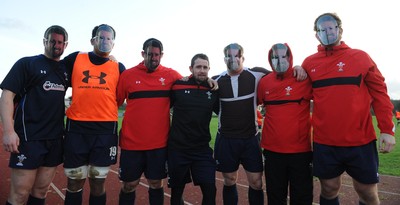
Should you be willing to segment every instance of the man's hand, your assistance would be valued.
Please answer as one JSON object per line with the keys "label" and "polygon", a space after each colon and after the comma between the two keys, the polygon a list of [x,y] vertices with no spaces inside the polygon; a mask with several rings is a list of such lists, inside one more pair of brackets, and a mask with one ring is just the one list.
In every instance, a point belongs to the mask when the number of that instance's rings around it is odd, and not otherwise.
{"label": "man's hand", "polygon": [[19,153],[18,147],[20,143],[20,140],[18,136],[15,132],[16,131],[11,131],[13,132],[3,132],[3,146],[5,151],[13,153]]}
{"label": "man's hand", "polygon": [[185,81],[185,82],[189,80],[189,76],[185,76],[183,77],[179,80]]}
{"label": "man's hand", "polygon": [[207,81],[209,85],[212,89],[211,90],[215,91],[219,89],[218,84],[219,83],[211,78],[208,78]]}
{"label": "man's hand", "polygon": [[380,134],[379,145],[379,152],[384,153],[388,153],[392,151],[396,143],[395,141],[395,137],[389,134],[383,133]]}
{"label": "man's hand", "polygon": [[110,61],[117,62],[118,64],[118,60],[114,57],[116,56],[110,55],[109,58]]}
{"label": "man's hand", "polygon": [[294,68],[293,76],[296,77],[297,81],[302,81],[306,79],[307,78],[307,74],[304,69],[300,66],[296,65]]}

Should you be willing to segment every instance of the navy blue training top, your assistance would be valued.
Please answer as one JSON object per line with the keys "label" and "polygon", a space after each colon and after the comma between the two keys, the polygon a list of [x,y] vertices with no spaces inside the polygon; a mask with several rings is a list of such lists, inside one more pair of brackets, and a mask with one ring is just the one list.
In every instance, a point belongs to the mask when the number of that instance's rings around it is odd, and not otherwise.
{"label": "navy blue training top", "polygon": [[23,96],[16,109],[14,115],[14,128],[21,140],[28,141],[40,140],[59,139],[63,138],[64,126],[64,119],[65,107],[64,98],[67,87],[67,82],[69,78],[66,72],[64,65],[58,62],[48,58],[42,54],[35,56],[20,58],[13,66],[1,84],[0,88],[4,90],[9,90],[13,92],[17,95]]}

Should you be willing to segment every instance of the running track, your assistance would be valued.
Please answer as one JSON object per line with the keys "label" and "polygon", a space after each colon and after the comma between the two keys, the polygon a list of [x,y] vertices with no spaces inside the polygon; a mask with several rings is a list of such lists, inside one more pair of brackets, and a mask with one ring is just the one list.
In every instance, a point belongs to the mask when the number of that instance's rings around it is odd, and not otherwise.
{"label": "running track", "polygon": [[[381,205],[400,205],[400,177],[388,176],[381,176],[381,181],[379,185],[379,196],[381,201]],[[47,197],[46,204],[51,205],[62,205],[65,197],[66,181],[62,166],[59,166],[55,178],[52,183]],[[5,204],[9,192],[10,178],[10,170],[8,167],[9,155],[1,146],[0,151],[0,204]],[[107,204],[112,205],[118,205],[118,196],[120,188],[120,182],[118,178],[118,164],[112,167],[112,168],[106,181],[107,199]],[[358,205],[358,198],[352,187],[351,179],[346,175],[343,176],[343,185],[341,189],[340,196],[341,204],[348,205]],[[199,187],[195,187],[191,184],[187,184],[184,195],[185,203],[187,205],[201,204],[201,192]],[[239,173],[238,181],[239,205],[247,204],[247,189],[248,187],[243,169],[241,166]],[[144,204],[148,204],[147,183],[145,179],[142,179],[140,185],[137,190],[136,197],[136,204],[140,205]],[[221,174],[217,173],[216,183],[217,187],[217,204],[222,204],[222,190],[223,182]],[[319,182],[315,179],[314,184],[314,205],[318,205]],[[164,204],[169,205],[170,193],[170,189],[166,188],[166,181],[164,181],[164,189],[165,191]],[[84,190],[84,205],[88,204],[89,187],[87,181]],[[0,135],[2,134],[1,123],[0,125]]]}

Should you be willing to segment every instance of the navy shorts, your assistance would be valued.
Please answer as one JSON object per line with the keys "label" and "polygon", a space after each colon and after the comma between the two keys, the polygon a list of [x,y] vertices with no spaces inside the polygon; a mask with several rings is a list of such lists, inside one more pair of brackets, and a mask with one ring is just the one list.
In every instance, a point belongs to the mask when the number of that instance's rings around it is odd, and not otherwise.
{"label": "navy shorts", "polygon": [[375,140],[365,145],[349,147],[342,147],[330,146],[314,143],[313,150],[314,150],[313,163],[313,168],[314,176],[324,179],[331,179],[339,176],[345,171],[353,178],[359,182],[365,184],[374,184],[379,182],[379,177],[378,170],[379,162],[376,144]]}
{"label": "navy shorts", "polygon": [[119,176],[120,180],[127,182],[131,182],[136,180],[140,178],[143,173],[147,179],[155,180],[159,180],[163,179],[167,176],[166,172],[167,148],[159,148],[161,149],[149,150],[125,150],[121,149],[120,161]]}
{"label": "navy shorts", "polygon": [[213,151],[210,147],[206,149],[186,152],[169,149],[168,152],[168,160],[167,164],[168,178],[168,187],[182,186],[189,183],[193,180],[194,185],[197,185],[205,183],[215,183],[215,177],[216,165],[215,161],[213,157]]}
{"label": "navy shorts", "polygon": [[238,138],[229,138],[223,137],[217,132],[214,151],[214,155],[217,165],[217,171],[225,173],[233,172],[238,170],[240,164],[242,164],[245,170],[251,172],[262,172],[263,170],[262,152],[260,146],[260,133],[259,133],[253,137],[244,139]]}
{"label": "navy shorts", "polygon": [[64,144],[64,168],[75,168],[86,165],[90,165],[102,167],[106,167],[111,165],[116,164],[117,160],[118,150],[118,136],[114,134],[86,134],[74,133],[68,132],[65,137]]}
{"label": "navy shorts", "polygon": [[59,165],[63,162],[63,145],[62,139],[58,139],[54,140],[47,140],[29,141],[25,141],[21,140],[18,148],[20,153],[11,153],[10,157],[9,166],[10,168],[25,169],[36,169],[40,167],[55,167]]}

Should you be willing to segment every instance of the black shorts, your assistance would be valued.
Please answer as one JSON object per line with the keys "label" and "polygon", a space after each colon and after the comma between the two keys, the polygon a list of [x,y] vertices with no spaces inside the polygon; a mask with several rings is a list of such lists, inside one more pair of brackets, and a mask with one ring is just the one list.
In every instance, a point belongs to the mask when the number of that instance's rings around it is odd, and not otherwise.
{"label": "black shorts", "polygon": [[185,152],[169,149],[168,152],[168,164],[167,168],[168,174],[168,187],[173,187],[186,185],[184,184],[189,183],[193,180],[195,186],[204,183],[215,183],[215,179],[216,165],[215,161],[213,157],[213,151],[211,148],[207,148],[207,149]]}
{"label": "black shorts", "polygon": [[118,150],[118,136],[114,134],[97,134],[84,134],[74,133],[68,132],[65,137],[64,144],[64,157],[65,155],[64,164],[64,168],[75,168],[86,165],[90,165],[102,167],[106,167],[111,165],[116,164],[117,160]]}
{"label": "black shorts", "polygon": [[166,172],[167,148],[159,148],[161,149],[147,150],[125,150],[121,149],[120,161],[119,176],[120,180],[127,182],[131,182],[136,180],[140,178],[143,173],[147,179],[155,180],[159,180],[163,179],[167,176]]}
{"label": "black shorts", "polygon": [[314,176],[324,179],[331,179],[339,176],[345,171],[353,178],[359,182],[365,184],[373,184],[379,182],[378,166],[379,162],[376,144],[375,140],[365,145],[349,147],[342,147],[330,146],[314,143],[313,150],[314,154],[313,159],[313,168]]}
{"label": "black shorts", "polygon": [[10,157],[9,166],[10,168],[25,169],[36,169],[40,167],[55,167],[59,165],[63,162],[63,145],[62,139],[58,139],[54,140],[47,140],[29,141],[25,141],[21,140],[18,148],[20,153],[11,153]]}
{"label": "black shorts", "polygon": [[289,193],[291,201],[297,204],[312,204],[313,198],[313,187],[312,164],[312,152],[294,153],[280,153],[264,150],[263,154],[264,154],[265,167],[264,171],[268,203],[269,204],[282,204],[281,201],[286,201]]}
{"label": "black shorts", "polygon": [[260,133],[253,137],[244,139],[238,138],[233,138],[221,137],[219,133],[217,133],[215,144],[214,152],[214,156],[217,164],[217,170],[224,173],[228,173],[233,172],[238,170],[240,164],[242,164],[245,170],[251,172],[262,172],[263,168],[262,153],[260,145]]}

